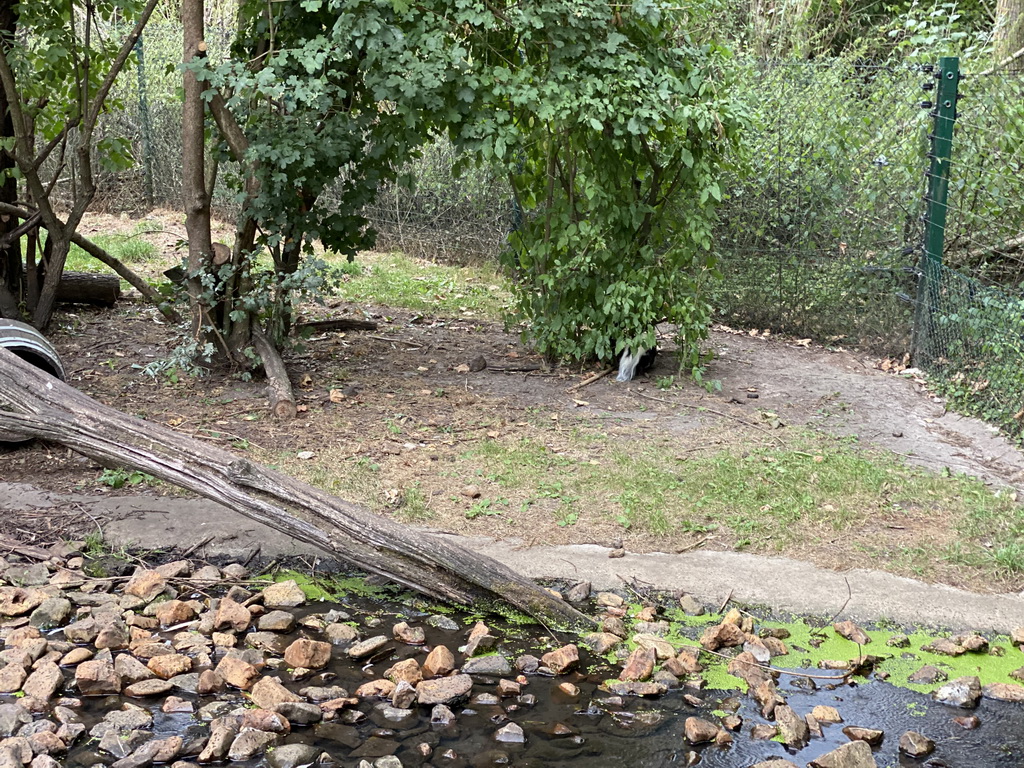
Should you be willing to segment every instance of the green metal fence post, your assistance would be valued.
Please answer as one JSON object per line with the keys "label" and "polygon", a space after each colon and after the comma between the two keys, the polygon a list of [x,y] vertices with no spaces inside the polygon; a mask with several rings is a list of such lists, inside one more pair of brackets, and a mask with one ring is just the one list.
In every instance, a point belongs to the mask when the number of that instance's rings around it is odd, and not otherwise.
{"label": "green metal fence post", "polygon": [[931,115],[935,122],[930,138],[930,165],[927,175],[925,234],[924,251],[921,258],[913,332],[912,354],[916,365],[923,365],[936,354],[932,342],[933,315],[937,308],[947,216],[948,189],[950,174],[954,125],[956,119],[959,76],[959,59],[955,57],[942,57],[935,75],[937,82],[935,101]]}

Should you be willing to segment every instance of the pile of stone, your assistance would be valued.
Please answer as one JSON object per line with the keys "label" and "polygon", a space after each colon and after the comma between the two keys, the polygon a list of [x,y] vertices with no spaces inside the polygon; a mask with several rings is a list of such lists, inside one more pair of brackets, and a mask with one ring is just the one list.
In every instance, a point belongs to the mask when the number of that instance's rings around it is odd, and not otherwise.
{"label": "pile of stone", "polygon": [[[197,566],[186,560],[138,569],[127,579],[89,579],[83,571],[84,559],[74,552],[57,549],[50,561],[26,564],[0,558],[0,768],[55,768],[74,750],[76,764],[136,768],[165,763],[184,768],[206,763],[261,759],[272,768],[338,764],[332,750],[310,744],[336,744],[363,768],[401,768],[396,752],[413,753],[418,764],[435,758],[456,766],[461,758],[451,749],[441,749],[441,732],[458,726],[460,713],[486,710],[491,762],[500,763],[528,737],[515,715],[537,703],[527,689],[535,675],[557,678],[557,695],[572,701],[580,698],[580,648],[572,643],[536,654],[506,655],[498,636],[482,621],[468,630],[441,614],[421,622],[451,639],[428,647],[424,626],[366,618],[358,622],[340,608],[316,613],[295,581],[253,582],[243,565]],[[631,609],[618,594],[596,594],[599,630],[582,636],[580,644],[597,656],[614,658],[618,675],[604,681],[599,705],[606,711],[624,708],[628,697],[659,697],[675,691],[694,707],[703,708],[704,664],[727,656],[729,673],[744,681],[761,714],[775,725],[754,724],[748,734],[755,739],[780,739],[794,754],[843,718],[832,706],[818,706],[801,716],[788,705],[771,660],[788,654],[785,629],[766,627],[755,633],[752,618],[734,609],[705,631],[696,645],[668,641],[672,628],[653,605]],[[876,765],[871,749],[885,734],[867,727],[849,724],[842,729],[851,742],[809,763],[814,768],[866,768]],[[726,750],[745,725],[734,711],[716,719],[687,717],[679,737],[692,747],[713,744]],[[976,678],[962,678],[943,685],[934,694],[938,701],[970,708],[983,696],[1024,701],[1024,687],[1007,684],[982,687]],[[917,758],[930,754],[935,744],[923,734],[908,731],[899,738],[900,751]],[[97,697],[109,711],[99,722],[87,726],[83,698]],[[873,664],[866,654],[852,662],[840,660],[825,666],[851,674]],[[547,723],[544,737],[578,739],[575,729],[564,723]],[[833,630],[866,646],[871,638],[849,621]],[[341,663],[360,681],[344,688],[330,669]],[[951,639],[963,652],[980,652],[976,635]],[[590,598],[590,586],[578,583],[565,596],[578,602]],[[176,733],[155,725],[154,714],[182,725]],[[704,611],[691,597],[680,602],[690,613]],[[757,768],[781,768],[795,764],[775,759]],[[288,738],[298,729],[308,729],[312,739]],[[415,727],[429,711],[430,729]],[[690,762],[700,758],[697,749],[688,752]]]}

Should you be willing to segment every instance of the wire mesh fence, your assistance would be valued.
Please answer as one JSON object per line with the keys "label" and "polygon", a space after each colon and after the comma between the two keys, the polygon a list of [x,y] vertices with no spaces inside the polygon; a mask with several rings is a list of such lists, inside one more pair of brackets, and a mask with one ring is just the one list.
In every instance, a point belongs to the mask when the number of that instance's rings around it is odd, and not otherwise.
{"label": "wire mesh fence", "polygon": [[956,409],[980,416],[1019,440],[1024,434],[1024,202],[1024,70],[966,74],[960,82],[951,153],[949,188],[942,221],[927,224],[943,243],[942,264],[925,265],[921,272],[922,288],[916,296],[915,365],[927,370],[935,386],[949,397]]}
{"label": "wire mesh fence", "polygon": [[921,108],[920,72],[916,68],[875,66],[848,61],[819,64],[767,62],[751,63],[741,75],[752,98],[752,128],[747,135],[749,161],[730,181],[716,238],[724,277],[717,305],[725,322],[787,332],[837,344],[856,345],[889,355],[904,351],[909,340],[911,308],[898,297],[912,291],[914,250],[921,240],[921,165],[928,128],[927,116]]}

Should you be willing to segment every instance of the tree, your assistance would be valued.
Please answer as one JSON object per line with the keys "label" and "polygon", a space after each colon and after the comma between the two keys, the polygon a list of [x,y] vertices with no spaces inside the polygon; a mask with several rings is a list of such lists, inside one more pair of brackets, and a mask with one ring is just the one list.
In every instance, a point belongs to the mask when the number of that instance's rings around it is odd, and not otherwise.
{"label": "tree", "polygon": [[1024,50],[1024,0],[997,0],[995,12],[995,23],[993,33],[994,50],[996,61],[1002,62],[1015,56],[1020,56]]}
{"label": "tree", "polygon": [[[0,241],[4,259],[0,274],[0,314],[17,317],[24,303],[34,325],[44,330],[51,320],[63,267],[79,224],[96,193],[94,166],[97,162],[123,164],[131,160],[126,140],[114,138],[94,143],[94,133],[116,77],[127,60],[158,0],[104,0],[100,2],[65,0],[49,3],[17,3],[0,0],[0,84],[7,119],[0,134],[6,166],[1,162],[0,215],[6,216],[7,239]],[[41,240],[30,237],[24,256],[10,229],[29,232],[37,221],[49,234],[37,262],[35,244]],[[63,174],[71,175],[70,204],[66,216],[60,217],[50,197]],[[15,169],[23,181],[31,206],[18,206]],[[135,20],[123,40],[112,34],[125,19]],[[136,287],[146,285],[118,262],[119,272],[131,276]],[[11,227],[20,218],[30,223]]]}
{"label": "tree", "polygon": [[[375,237],[361,212],[382,182],[397,179],[404,164],[436,132],[447,132],[469,161],[503,163],[531,219],[516,238],[517,262],[528,276],[520,301],[545,352],[578,357],[611,355],[610,339],[650,343],[656,319],[683,321],[688,333],[708,323],[707,303],[691,301],[709,272],[708,235],[711,208],[720,195],[713,176],[735,137],[739,119],[718,71],[722,50],[690,41],[683,30],[690,17],[664,3],[639,0],[628,8],[591,0],[499,4],[457,0],[412,4],[402,0],[304,0],[299,3],[243,3],[233,60],[216,67],[186,51],[187,71],[207,86],[205,95],[225,152],[241,167],[231,183],[243,207],[230,262],[216,265],[203,245],[203,260],[190,264],[193,317],[204,316],[203,346],[240,361],[255,339],[267,366],[289,332],[294,302],[323,288],[326,269],[314,256],[314,242],[351,259]],[[254,256],[261,249],[272,257],[272,271],[258,270]],[[192,170],[189,189],[198,190],[200,174]],[[324,193],[330,186],[335,205],[327,204]],[[189,157],[200,157],[190,142]]]}

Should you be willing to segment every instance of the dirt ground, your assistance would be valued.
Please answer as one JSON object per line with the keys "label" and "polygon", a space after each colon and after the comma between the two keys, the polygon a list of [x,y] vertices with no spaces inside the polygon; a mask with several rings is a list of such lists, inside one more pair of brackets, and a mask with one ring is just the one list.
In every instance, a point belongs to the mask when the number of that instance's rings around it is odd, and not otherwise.
{"label": "dirt ground", "polygon": [[[145,366],[167,358],[178,339],[155,310],[128,296],[112,311],[73,306],[62,310],[48,336],[61,354],[71,384],[106,404],[280,467],[384,513],[403,517],[403,501],[414,488],[427,509],[420,521],[447,532],[517,538],[537,544],[621,543],[632,551],[681,551],[694,547],[729,550],[737,543],[728,534],[680,531],[657,537],[622,530],[608,515],[591,514],[568,526],[541,503],[513,516],[467,515],[476,503],[462,492],[473,483],[487,499],[489,479],[472,472],[465,453],[482,441],[515,437],[541,441],[552,453],[585,451],[573,437],[581,429],[595,429],[623,445],[659,438],[678,457],[744,443],[765,444],[777,439],[763,412],[775,413],[781,423],[850,436],[934,471],[947,469],[979,477],[987,483],[1024,488],[1024,456],[985,424],[950,413],[915,377],[884,372],[877,360],[796,340],[716,327],[708,345],[715,354],[706,377],[721,382],[721,391],[707,391],[695,385],[659,390],[654,383],[675,373],[675,362],[668,348],[647,378],[621,385],[608,376],[575,390],[596,369],[528,370],[541,362],[500,325],[476,320],[433,318],[395,308],[354,306],[340,302],[310,310],[310,317],[356,317],[377,320],[377,332],[322,333],[285,357],[300,402],[300,415],[294,422],[276,422],[268,415],[263,383],[223,371],[199,379],[167,372],[149,375]],[[140,482],[114,490],[100,480],[102,468],[58,446],[37,444],[0,456],[0,479],[48,490],[98,496],[179,494],[176,489]],[[894,546],[916,543],[924,534],[941,543],[953,535],[929,517],[909,515],[897,526],[877,519],[856,532],[813,537],[805,548],[789,547],[783,553],[834,568],[871,566],[850,540],[883,538]],[[27,543],[88,534],[99,525],[82,502],[45,512],[8,497],[0,531]],[[174,244],[184,236],[175,216],[164,216],[163,230],[149,238],[175,263]],[[127,229],[135,223],[109,216],[90,219],[93,231]],[[949,571],[938,575],[946,583],[985,586]],[[488,367],[475,373],[466,369],[482,356]],[[363,467],[375,468],[368,481]]]}

